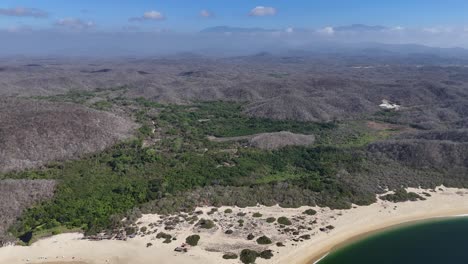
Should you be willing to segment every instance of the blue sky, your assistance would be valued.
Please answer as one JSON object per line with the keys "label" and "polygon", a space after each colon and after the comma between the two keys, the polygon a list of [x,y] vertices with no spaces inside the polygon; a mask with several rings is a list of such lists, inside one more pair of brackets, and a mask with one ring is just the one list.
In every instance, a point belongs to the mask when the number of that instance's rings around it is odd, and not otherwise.
{"label": "blue sky", "polygon": [[[0,0],[0,54],[91,54],[139,54],[169,53],[187,51],[203,52],[216,50],[220,54],[229,50],[234,54],[270,50],[305,49],[330,43],[349,45],[357,45],[366,43],[405,44],[419,44],[437,47],[468,47],[468,0],[163,0]],[[198,31],[215,26],[253,28],[249,30],[229,28],[206,34]],[[354,23],[380,27],[352,26]],[[263,28],[272,30],[259,30],[255,28]]]}
{"label": "blue sky", "polygon": [[[346,25],[358,23],[373,25],[413,27],[427,27],[468,26],[468,1],[464,0],[321,0],[273,0],[267,1],[245,0],[151,0],[82,0],[78,1],[66,0],[1,0],[0,8],[6,9],[19,7],[36,8],[44,11],[50,14],[45,18],[21,17],[0,15],[0,28],[20,26],[27,26],[35,28],[49,28],[60,19],[69,18],[79,19],[83,21],[92,21],[96,28],[102,30],[119,30],[124,27],[135,26],[142,28],[156,28],[180,31],[197,31],[206,27],[221,25],[249,27],[282,28],[290,27],[313,28]],[[276,10],[276,14],[260,17],[248,16],[249,12],[257,6],[271,7]],[[145,20],[129,22],[129,18],[143,17],[144,12],[156,11],[164,15],[165,20]],[[212,18],[204,18],[199,15],[200,10],[208,10],[216,15]]]}

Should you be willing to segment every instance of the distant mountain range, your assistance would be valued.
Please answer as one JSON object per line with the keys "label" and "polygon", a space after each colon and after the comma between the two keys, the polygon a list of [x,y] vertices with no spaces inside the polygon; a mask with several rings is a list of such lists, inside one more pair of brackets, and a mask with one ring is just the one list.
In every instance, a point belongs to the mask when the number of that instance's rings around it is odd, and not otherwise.
{"label": "distant mountain range", "polygon": [[[272,32],[285,31],[288,29],[269,29],[257,27],[241,27],[219,26],[212,27],[206,28],[200,31],[200,33],[251,33],[258,32],[256,33],[267,32]],[[365,32],[380,31],[385,30],[390,28],[378,25],[373,26],[361,24],[352,24],[352,25],[333,27],[334,32],[344,32],[348,31],[359,32]],[[313,29],[293,28],[294,32],[301,32],[314,31]]]}
{"label": "distant mountain range", "polygon": [[256,27],[250,27],[252,28],[244,27],[237,27],[221,26],[217,26],[215,27],[211,27],[201,30],[200,33],[242,33],[263,32],[273,32],[278,30],[272,29],[268,29]]}
{"label": "distant mountain range", "polygon": [[343,26],[335,27],[333,28],[335,32],[340,32],[349,31],[360,32],[379,31],[385,30],[389,28],[386,27],[377,25],[376,26],[372,26],[361,24],[354,24],[352,25],[347,26]]}
{"label": "distant mountain range", "polygon": [[[188,51],[205,55],[222,57],[241,56],[263,52],[269,52],[273,54],[284,53],[291,50],[299,50],[307,53],[332,54],[339,54],[349,56],[399,56],[415,55],[429,60],[431,56],[448,57],[452,59],[459,59],[468,60],[468,51],[462,48],[438,48],[413,43],[434,43],[430,41],[418,41],[418,37],[398,38],[399,32],[392,35],[393,29],[379,25],[354,24],[345,26],[338,26],[324,30],[309,28],[278,28],[218,26],[206,28],[194,34],[175,33],[124,32],[119,34],[109,33],[88,33],[74,34],[66,32],[42,32],[36,31],[26,34],[14,34],[0,35],[2,46],[0,50],[0,56],[24,55],[75,56],[107,57],[118,56],[163,56],[181,53]],[[412,35],[409,30],[404,35]],[[28,43],[37,43],[33,47]],[[250,35],[259,35],[254,38]]]}

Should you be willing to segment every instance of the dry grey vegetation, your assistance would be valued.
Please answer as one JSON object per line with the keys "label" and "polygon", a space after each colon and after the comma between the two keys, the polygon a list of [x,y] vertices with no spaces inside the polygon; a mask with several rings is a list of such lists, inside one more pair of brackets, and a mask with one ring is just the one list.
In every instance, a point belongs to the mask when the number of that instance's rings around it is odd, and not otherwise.
{"label": "dry grey vegetation", "polygon": [[83,154],[101,151],[117,142],[130,136],[135,128],[135,124],[128,120],[110,113],[91,110],[77,105],[53,103],[41,101],[10,99],[0,99],[0,155],[0,172],[4,171],[36,167],[51,161],[78,157]]}
{"label": "dry grey vegetation", "polygon": [[315,140],[315,135],[307,135],[292,133],[288,131],[282,131],[280,132],[266,133],[262,133],[251,135],[246,136],[230,137],[218,138],[211,136],[208,137],[209,140],[215,142],[245,141],[247,141],[249,146],[261,149],[272,150],[277,149],[288,146],[308,146],[313,144]]}
{"label": "dry grey vegetation", "polygon": [[[104,82],[109,86],[117,84],[127,84],[130,88],[126,96],[136,97],[141,96],[161,102],[178,103],[201,100],[222,100],[247,101],[246,114],[259,117],[308,121],[325,121],[362,118],[374,114],[380,110],[378,106],[383,98],[399,103],[403,108],[398,115],[382,118],[391,123],[410,125],[419,130],[439,130],[451,137],[452,133],[468,128],[468,71],[466,67],[440,63],[437,59],[422,62],[400,61],[389,61],[379,58],[344,58],[276,57],[265,53],[254,56],[219,59],[193,58],[188,59],[174,58],[169,59],[137,60],[120,64],[112,64],[105,62],[95,66],[85,66],[93,69],[110,68],[111,72],[90,74],[80,72],[77,68],[71,76],[79,79],[80,75],[86,76],[88,82],[96,80],[94,85],[80,86],[78,82],[73,86],[85,89],[99,86]],[[455,153],[463,153],[467,143],[445,138],[435,139],[428,142],[422,138],[423,142],[411,139],[399,142],[395,144],[391,141],[379,143],[370,147],[375,152],[383,152],[383,156],[398,160],[402,158],[412,158],[421,160],[420,153],[429,153],[428,160],[423,162],[431,162],[430,154],[442,156],[433,160],[444,162],[452,159],[449,155],[455,155],[456,165],[466,165],[466,157]],[[34,69],[43,72],[50,70],[50,66],[44,66],[45,69]],[[142,75],[137,70],[149,73]]]}
{"label": "dry grey vegetation", "polygon": [[262,149],[266,149],[270,150],[277,149],[287,146],[305,146],[312,145],[315,139],[314,135],[308,135],[296,134],[285,131],[280,132],[270,133],[265,133],[259,134],[250,139],[249,143],[254,147]]}
{"label": "dry grey vegetation", "polygon": [[451,141],[429,140],[390,140],[386,141],[373,143],[369,147],[370,151],[386,155],[387,156],[402,163],[415,167],[426,167],[433,166],[441,168],[468,167],[468,142],[460,143]]}
{"label": "dry grey vegetation", "polygon": [[467,68],[463,67],[442,65],[436,58],[412,62],[411,61],[376,58],[304,57],[291,56],[283,57],[266,54],[261,54],[253,56],[213,59],[192,56],[186,59],[178,57],[168,58],[113,60],[78,60],[74,61],[46,59],[28,60],[4,60],[0,65],[1,95],[49,95],[62,93],[72,90],[92,90],[98,88],[112,88],[126,84],[129,88],[126,97],[143,97],[164,103],[186,103],[191,101],[218,100],[243,101],[250,102],[245,113],[254,116],[279,119],[291,119],[309,121],[327,121],[338,119],[354,118],[378,111],[381,100],[386,99],[401,104],[405,109],[405,114],[397,120],[401,122],[410,122],[428,129],[445,127],[451,125],[467,127],[468,121],[464,115],[468,110],[466,102],[468,95],[467,85],[468,77]]}
{"label": "dry grey vegetation", "polygon": [[2,180],[0,183],[0,245],[9,240],[5,235],[5,228],[9,226],[14,222],[16,218],[20,216],[21,212],[35,203],[51,198],[54,192],[55,186],[55,181],[49,180]]}

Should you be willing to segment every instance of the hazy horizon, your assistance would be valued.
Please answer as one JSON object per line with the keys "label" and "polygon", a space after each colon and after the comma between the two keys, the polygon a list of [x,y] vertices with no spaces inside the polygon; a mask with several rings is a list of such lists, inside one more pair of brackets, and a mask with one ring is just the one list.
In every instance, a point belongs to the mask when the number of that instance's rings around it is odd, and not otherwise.
{"label": "hazy horizon", "polygon": [[211,0],[197,2],[171,1],[119,1],[119,5],[107,0],[96,3],[88,0],[75,3],[55,1],[5,0],[0,6],[0,56],[22,55],[45,56],[49,55],[98,56],[139,56],[169,54],[181,52],[192,52],[217,55],[221,54],[232,55],[265,51],[269,52],[291,50],[315,50],[329,46],[342,48],[362,43],[413,44],[445,48],[468,47],[468,22],[463,13],[468,7],[468,3],[456,0],[446,1],[393,1],[389,3],[375,3],[365,0],[353,0],[342,3],[338,1],[295,1],[286,3],[273,1],[237,1],[233,3],[221,3]]}

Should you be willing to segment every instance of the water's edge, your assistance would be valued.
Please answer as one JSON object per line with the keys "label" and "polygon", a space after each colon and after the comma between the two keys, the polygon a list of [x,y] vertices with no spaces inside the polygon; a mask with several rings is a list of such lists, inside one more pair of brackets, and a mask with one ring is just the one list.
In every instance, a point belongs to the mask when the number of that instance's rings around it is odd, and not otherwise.
{"label": "water's edge", "polygon": [[463,217],[467,217],[468,219],[468,214],[459,214],[455,215],[441,216],[430,217],[425,219],[413,220],[408,221],[386,227],[380,228],[357,235],[350,238],[334,246],[329,250],[326,251],[311,259],[308,263],[311,264],[318,264],[328,256],[342,249],[346,248],[355,244],[363,241],[372,237],[396,230],[413,226],[417,226],[422,224],[433,223],[441,221],[451,220]]}

